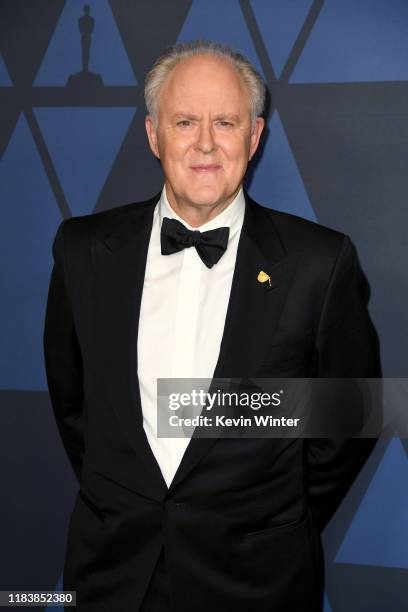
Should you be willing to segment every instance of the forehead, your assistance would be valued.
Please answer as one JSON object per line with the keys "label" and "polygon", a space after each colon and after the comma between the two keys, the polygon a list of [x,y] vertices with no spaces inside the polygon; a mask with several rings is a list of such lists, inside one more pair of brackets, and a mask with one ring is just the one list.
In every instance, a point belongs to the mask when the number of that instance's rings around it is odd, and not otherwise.
{"label": "forehead", "polygon": [[228,60],[210,55],[200,55],[180,60],[168,76],[161,89],[159,111],[173,110],[180,106],[191,106],[193,111],[210,107],[218,111],[225,111],[229,110],[242,113],[249,112],[249,94],[246,86],[237,70]]}

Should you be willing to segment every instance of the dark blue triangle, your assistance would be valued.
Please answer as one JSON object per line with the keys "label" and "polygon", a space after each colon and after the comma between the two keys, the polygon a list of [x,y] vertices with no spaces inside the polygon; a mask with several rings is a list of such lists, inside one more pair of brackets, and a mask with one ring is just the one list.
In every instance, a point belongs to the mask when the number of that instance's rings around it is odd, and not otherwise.
{"label": "dark blue triangle", "polygon": [[275,111],[269,124],[270,130],[262,153],[262,157],[257,165],[249,190],[250,195],[258,202],[271,208],[297,215],[315,222],[316,218],[290,147],[277,111]]}
{"label": "dark blue triangle", "polygon": [[209,3],[208,0],[194,0],[188,14],[179,36],[176,42],[185,42],[197,39],[211,39],[221,43],[230,45],[245,55],[254,65],[261,75],[264,75],[259,61],[243,14],[239,4],[236,0],[225,0]]}
{"label": "dark blue triangle", "polygon": [[264,41],[266,47],[268,51],[269,57],[277,77],[279,76],[287,60],[288,56],[301,29],[312,4],[312,0],[296,0],[296,2],[288,2],[288,0],[256,0],[252,0],[251,5]]}
{"label": "dark blue triangle", "polygon": [[91,213],[96,205],[98,197],[125,137],[135,113],[135,107],[127,107],[71,108],[36,108],[35,112],[62,187],[73,215],[82,215]]}

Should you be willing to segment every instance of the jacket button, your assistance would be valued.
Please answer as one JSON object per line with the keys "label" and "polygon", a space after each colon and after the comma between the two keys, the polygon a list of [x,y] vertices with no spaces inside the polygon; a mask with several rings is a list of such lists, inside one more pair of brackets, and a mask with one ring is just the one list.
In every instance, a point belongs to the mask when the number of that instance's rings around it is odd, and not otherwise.
{"label": "jacket button", "polygon": [[166,500],[165,505],[165,509],[168,511],[172,511],[180,509],[183,507],[183,503],[174,501],[175,500]]}

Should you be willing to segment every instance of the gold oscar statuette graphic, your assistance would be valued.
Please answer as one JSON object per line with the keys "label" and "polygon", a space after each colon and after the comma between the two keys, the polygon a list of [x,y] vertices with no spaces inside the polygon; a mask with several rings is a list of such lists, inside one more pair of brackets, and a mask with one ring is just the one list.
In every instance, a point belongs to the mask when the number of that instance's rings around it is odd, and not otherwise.
{"label": "gold oscar statuette graphic", "polygon": [[265,272],[261,270],[258,275],[257,278],[257,280],[261,283],[268,281],[270,286],[272,286],[271,283],[271,277]]}

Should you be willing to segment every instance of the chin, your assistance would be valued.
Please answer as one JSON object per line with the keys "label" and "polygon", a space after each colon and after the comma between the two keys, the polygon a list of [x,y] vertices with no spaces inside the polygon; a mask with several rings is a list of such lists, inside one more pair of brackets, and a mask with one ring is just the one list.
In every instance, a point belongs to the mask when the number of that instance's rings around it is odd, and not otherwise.
{"label": "chin", "polygon": [[187,199],[197,205],[201,205],[203,206],[208,205],[212,205],[217,202],[223,199],[223,193],[219,190],[212,189],[208,188],[209,189],[198,189],[191,193],[187,194]]}

